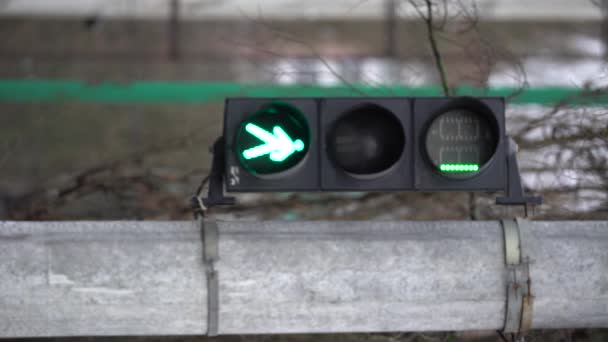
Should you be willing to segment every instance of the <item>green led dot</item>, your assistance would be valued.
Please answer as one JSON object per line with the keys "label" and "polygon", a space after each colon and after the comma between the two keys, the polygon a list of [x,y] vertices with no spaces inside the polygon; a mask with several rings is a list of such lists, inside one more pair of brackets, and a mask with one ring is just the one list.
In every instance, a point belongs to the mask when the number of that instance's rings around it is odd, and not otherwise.
{"label": "green led dot", "polygon": [[447,172],[475,172],[479,170],[479,166],[476,164],[441,164],[439,167],[440,171]]}

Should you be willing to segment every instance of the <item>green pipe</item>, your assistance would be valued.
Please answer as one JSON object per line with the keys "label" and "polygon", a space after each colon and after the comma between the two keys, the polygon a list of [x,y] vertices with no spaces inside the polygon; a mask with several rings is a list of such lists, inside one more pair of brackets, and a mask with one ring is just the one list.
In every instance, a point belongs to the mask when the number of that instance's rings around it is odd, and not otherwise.
{"label": "green pipe", "polygon": [[[42,79],[24,80],[7,80],[0,80],[0,102],[22,103],[39,102],[49,103],[71,101],[94,103],[136,104],[143,103],[156,104],[160,103],[181,104],[202,104],[220,101],[227,97],[292,97],[371,96],[442,96],[441,88],[435,86],[405,86],[397,85],[373,86],[356,84],[349,86],[344,85],[327,87],[316,85],[282,85],[224,82],[147,81],[140,81],[123,84],[107,82],[94,84],[70,80],[46,80]],[[488,96],[510,96],[517,92],[510,100],[512,104],[528,104],[553,105],[566,101],[571,104],[583,105],[608,104],[608,94],[597,93],[591,96],[579,88],[567,87],[536,87],[524,89],[518,92],[516,88],[500,87],[485,89],[463,86],[455,89],[455,95]]]}

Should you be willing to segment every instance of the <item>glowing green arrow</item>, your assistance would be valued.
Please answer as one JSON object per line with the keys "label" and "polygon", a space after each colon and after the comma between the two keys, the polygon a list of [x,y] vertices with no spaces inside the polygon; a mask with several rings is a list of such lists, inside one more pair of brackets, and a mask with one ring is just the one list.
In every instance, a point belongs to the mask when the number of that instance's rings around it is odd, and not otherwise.
{"label": "glowing green arrow", "polygon": [[280,126],[273,126],[273,134],[252,123],[248,123],[245,127],[246,131],[260,140],[264,142],[264,144],[243,151],[243,157],[246,159],[254,159],[269,154],[270,161],[281,162],[297,151],[302,151],[304,148],[304,144],[301,139],[292,140]]}

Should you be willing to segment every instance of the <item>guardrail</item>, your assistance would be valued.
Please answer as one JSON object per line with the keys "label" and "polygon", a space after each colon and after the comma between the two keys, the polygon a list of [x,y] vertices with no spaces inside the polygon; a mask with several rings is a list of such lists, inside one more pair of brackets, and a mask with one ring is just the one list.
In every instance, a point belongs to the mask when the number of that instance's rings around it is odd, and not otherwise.
{"label": "guardrail", "polygon": [[573,222],[510,221],[301,222],[166,222],[0,222],[0,337],[52,336],[311,333],[497,329],[517,330],[551,328],[608,327],[608,221]]}

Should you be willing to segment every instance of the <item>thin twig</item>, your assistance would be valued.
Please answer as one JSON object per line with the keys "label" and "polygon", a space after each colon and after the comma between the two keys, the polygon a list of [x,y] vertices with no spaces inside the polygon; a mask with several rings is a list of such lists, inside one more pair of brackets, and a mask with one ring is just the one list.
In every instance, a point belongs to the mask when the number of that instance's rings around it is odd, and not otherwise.
{"label": "thin twig", "polygon": [[433,11],[432,7],[433,5],[431,0],[425,0],[426,5],[427,9],[427,14],[423,18],[426,25],[427,30],[428,38],[431,48],[436,66],[439,73],[441,85],[443,90],[444,95],[449,96],[451,95],[443,60],[440,52],[438,46],[435,35],[435,30],[433,24]]}

